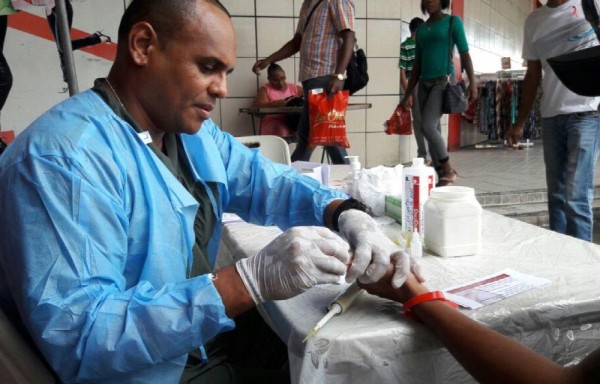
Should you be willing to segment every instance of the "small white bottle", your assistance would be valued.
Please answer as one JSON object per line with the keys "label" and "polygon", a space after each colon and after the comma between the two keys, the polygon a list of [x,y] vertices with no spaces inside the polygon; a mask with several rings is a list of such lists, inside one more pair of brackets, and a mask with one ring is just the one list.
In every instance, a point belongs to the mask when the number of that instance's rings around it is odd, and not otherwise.
{"label": "small white bottle", "polygon": [[403,169],[402,218],[402,229],[403,233],[411,233],[416,229],[422,240],[424,235],[425,223],[423,207],[429,196],[430,191],[434,188],[435,176],[435,170],[431,167],[425,166],[423,158],[414,158],[411,166]]}
{"label": "small white bottle", "polygon": [[359,181],[361,170],[361,164],[359,161],[359,156],[345,156],[349,161],[351,168],[352,184],[350,188],[350,195],[355,198],[359,199],[358,181]]}
{"label": "small white bottle", "polygon": [[417,260],[422,258],[423,254],[423,248],[420,236],[417,230],[415,229],[412,233],[411,241],[410,246],[410,254],[413,258]]}
{"label": "small white bottle", "polygon": [[481,246],[482,209],[475,196],[474,188],[455,186],[446,186],[432,189],[429,199],[425,205],[425,218],[427,222],[425,229],[424,243],[426,248],[439,256],[448,257],[473,255],[480,252]]}

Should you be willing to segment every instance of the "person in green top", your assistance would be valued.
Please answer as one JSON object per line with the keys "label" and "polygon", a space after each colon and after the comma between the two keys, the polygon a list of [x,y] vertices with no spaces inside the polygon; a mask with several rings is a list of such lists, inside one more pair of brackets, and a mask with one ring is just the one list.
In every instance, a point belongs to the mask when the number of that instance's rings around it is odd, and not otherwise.
{"label": "person in green top", "polygon": [[[451,37],[452,45],[456,45],[460,54],[461,61],[469,79],[468,97],[470,102],[476,99],[477,95],[472,61],[470,56],[462,22],[460,18],[445,14],[442,10],[449,9],[450,0],[421,0],[421,11],[429,16],[428,20],[418,28],[416,35],[416,51],[415,62],[405,94],[400,104],[407,109],[412,105],[411,95],[418,83],[418,101],[421,113],[421,129],[428,142],[432,161],[440,177],[438,186],[450,185],[455,181],[458,175],[450,163],[446,144],[441,134],[440,120],[442,113],[442,101],[443,91],[447,83],[449,74],[454,72],[453,66],[449,56],[449,33]],[[450,22],[452,18],[452,30],[450,30]]]}
{"label": "person in green top", "polygon": [[[416,31],[419,26],[424,23],[424,20],[418,17],[414,17],[409,24],[409,28],[411,35],[402,42],[400,49],[400,59],[399,63],[401,83],[402,88],[405,93],[408,86],[408,80],[414,65],[416,50],[416,43],[415,39],[416,35]],[[421,120],[419,107],[417,101],[417,89],[415,88],[412,95],[413,104],[411,110],[412,111],[414,135],[417,143],[417,156],[426,159],[427,155],[427,151],[424,137],[420,125]]]}

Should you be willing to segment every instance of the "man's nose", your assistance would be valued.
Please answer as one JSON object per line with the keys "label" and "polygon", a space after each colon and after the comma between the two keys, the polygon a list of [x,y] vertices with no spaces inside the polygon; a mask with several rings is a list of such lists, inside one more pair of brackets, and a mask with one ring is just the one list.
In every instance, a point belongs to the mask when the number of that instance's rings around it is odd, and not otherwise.
{"label": "man's nose", "polygon": [[214,96],[221,99],[226,97],[228,93],[227,90],[227,75],[223,74],[216,77],[211,83],[209,87],[209,93]]}

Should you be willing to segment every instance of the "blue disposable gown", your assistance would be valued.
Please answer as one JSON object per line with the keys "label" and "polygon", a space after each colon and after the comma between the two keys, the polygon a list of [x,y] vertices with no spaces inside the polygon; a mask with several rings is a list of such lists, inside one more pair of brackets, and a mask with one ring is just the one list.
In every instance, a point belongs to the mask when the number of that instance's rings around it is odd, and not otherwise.
{"label": "blue disposable gown", "polygon": [[[192,264],[193,223],[198,204],[143,142],[131,126],[120,118],[91,90],[64,101],[43,115],[24,131],[0,158],[0,264],[3,274],[0,290],[3,308],[15,304],[36,344],[52,367],[65,382],[177,383],[188,353],[219,333],[234,328],[234,322],[227,317],[220,297],[208,276],[187,278]],[[182,135],[183,144],[197,180],[217,182],[220,196],[219,204],[211,197],[214,212],[220,218],[223,211],[233,212],[250,222],[267,225],[274,224],[284,229],[296,225],[321,225],[324,208],[333,198],[346,198],[343,194],[321,187],[316,181],[300,175],[289,167],[273,163],[244,146],[209,120],[205,122],[197,135]],[[214,264],[220,233],[218,225],[209,242],[210,263]]]}

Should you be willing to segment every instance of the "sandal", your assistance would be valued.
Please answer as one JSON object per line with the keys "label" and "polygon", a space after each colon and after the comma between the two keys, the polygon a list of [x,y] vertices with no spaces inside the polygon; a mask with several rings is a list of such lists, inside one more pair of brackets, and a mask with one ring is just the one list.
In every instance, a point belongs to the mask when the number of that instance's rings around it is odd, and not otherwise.
{"label": "sandal", "polygon": [[[96,37],[100,39],[101,43],[111,43],[112,41],[111,37],[102,33],[103,32],[97,31],[92,35],[92,36]],[[106,39],[104,40],[104,42],[102,38]]]}
{"label": "sandal", "polygon": [[448,172],[444,173],[442,177],[441,176],[436,186],[437,187],[447,186],[451,185],[455,182],[458,177],[458,174],[456,170],[452,169],[451,168]]}

